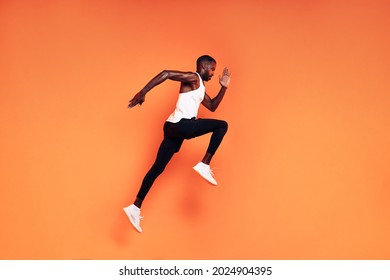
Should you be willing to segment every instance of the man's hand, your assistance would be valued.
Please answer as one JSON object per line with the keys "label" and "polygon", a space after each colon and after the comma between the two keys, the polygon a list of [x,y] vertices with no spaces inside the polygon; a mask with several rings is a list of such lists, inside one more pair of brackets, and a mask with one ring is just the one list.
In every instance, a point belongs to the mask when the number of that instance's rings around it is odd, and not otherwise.
{"label": "man's hand", "polygon": [[228,68],[225,67],[223,71],[222,76],[219,76],[219,82],[221,86],[227,88],[230,82],[231,72],[230,74]]}
{"label": "man's hand", "polygon": [[129,102],[128,108],[131,108],[137,105],[138,103],[138,105],[142,105],[142,104],[145,100],[145,94],[144,94],[140,92],[136,94]]}

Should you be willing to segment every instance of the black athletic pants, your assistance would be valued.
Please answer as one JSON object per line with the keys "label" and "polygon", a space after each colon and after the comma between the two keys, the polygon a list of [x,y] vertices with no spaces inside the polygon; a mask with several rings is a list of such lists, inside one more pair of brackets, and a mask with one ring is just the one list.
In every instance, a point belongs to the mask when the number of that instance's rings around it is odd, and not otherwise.
{"label": "black athletic pants", "polygon": [[155,180],[164,170],[166,166],[174,154],[179,151],[184,139],[190,139],[212,132],[207,152],[214,155],[228,129],[228,125],[226,121],[211,119],[197,119],[193,118],[191,119],[182,119],[177,123],[165,122],[164,127],[164,138],[159,148],[155,162],[151,168],[145,176],[138,194],[137,197],[143,200],[147,194]]}

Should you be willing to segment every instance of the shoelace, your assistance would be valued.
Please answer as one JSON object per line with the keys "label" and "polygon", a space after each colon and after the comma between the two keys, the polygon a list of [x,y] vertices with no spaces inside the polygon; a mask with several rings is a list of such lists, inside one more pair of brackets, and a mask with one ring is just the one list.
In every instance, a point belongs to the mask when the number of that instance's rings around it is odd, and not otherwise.
{"label": "shoelace", "polygon": [[143,220],[144,216],[139,215],[134,218],[138,219],[138,221]]}
{"label": "shoelace", "polygon": [[213,171],[217,169],[219,169],[215,167],[212,169],[210,168],[209,170],[211,175],[214,176],[214,172]]}
{"label": "shoelace", "polygon": [[143,220],[144,216],[138,215],[132,215],[132,216],[135,220],[139,222],[141,220]]}

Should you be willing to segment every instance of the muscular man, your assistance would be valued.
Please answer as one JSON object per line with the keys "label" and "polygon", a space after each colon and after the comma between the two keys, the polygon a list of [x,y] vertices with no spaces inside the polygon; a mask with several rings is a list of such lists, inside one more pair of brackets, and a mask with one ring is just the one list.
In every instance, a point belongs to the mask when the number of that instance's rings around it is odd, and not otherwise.
{"label": "muscular man", "polygon": [[206,94],[205,89],[204,82],[208,81],[213,77],[216,67],[216,63],[215,59],[207,55],[198,58],[196,64],[196,72],[188,72],[165,70],[160,73],[155,77],[139,92],[130,100],[128,107],[131,108],[137,105],[141,105],[145,100],[145,96],[150,90],[168,79],[181,82],[180,91],[174,112],[169,117],[164,125],[164,138],[159,148],[155,162],[145,176],[134,203],[124,209],[130,221],[137,231],[142,232],[140,225],[140,209],[143,201],[155,180],[163,171],[174,154],[178,152],[184,140],[200,136],[208,133],[212,133],[207,151],[201,162],[195,165],[193,169],[209,182],[214,185],[218,185],[210,168],[210,161],[218,148],[227,130],[228,126],[227,122],[221,120],[197,118],[198,111],[200,104],[204,105],[207,109],[214,112],[218,107],[223,98],[229,84],[231,75],[226,67],[224,69],[222,75],[218,77],[221,88],[217,96],[211,98]]}

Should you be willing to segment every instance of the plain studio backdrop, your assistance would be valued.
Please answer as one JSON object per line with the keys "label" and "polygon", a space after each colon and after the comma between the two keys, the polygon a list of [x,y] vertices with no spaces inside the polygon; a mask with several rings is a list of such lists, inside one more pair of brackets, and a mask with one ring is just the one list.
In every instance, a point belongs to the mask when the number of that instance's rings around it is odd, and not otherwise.
{"label": "plain studio backdrop", "polygon": [[[2,0],[0,4],[0,132],[0,259],[390,259],[390,253],[390,147],[390,70],[390,4],[385,1],[254,1],[90,1],[22,1]],[[229,130],[212,163],[219,186],[210,186],[191,169],[203,156],[209,140],[208,135],[185,142],[151,190],[143,205],[143,233],[139,234],[131,226],[122,209],[133,201],[145,174],[153,162],[162,137],[162,125],[174,108],[179,88],[178,82],[168,81],[150,91],[142,107],[127,109],[128,102],[151,78],[164,69],[195,71],[195,59],[205,53],[217,59],[216,76],[206,84],[206,92],[213,98],[219,90],[218,76],[226,65],[232,72],[231,84],[218,110],[214,114],[202,108],[199,117],[225,119],[229,124]]]}

